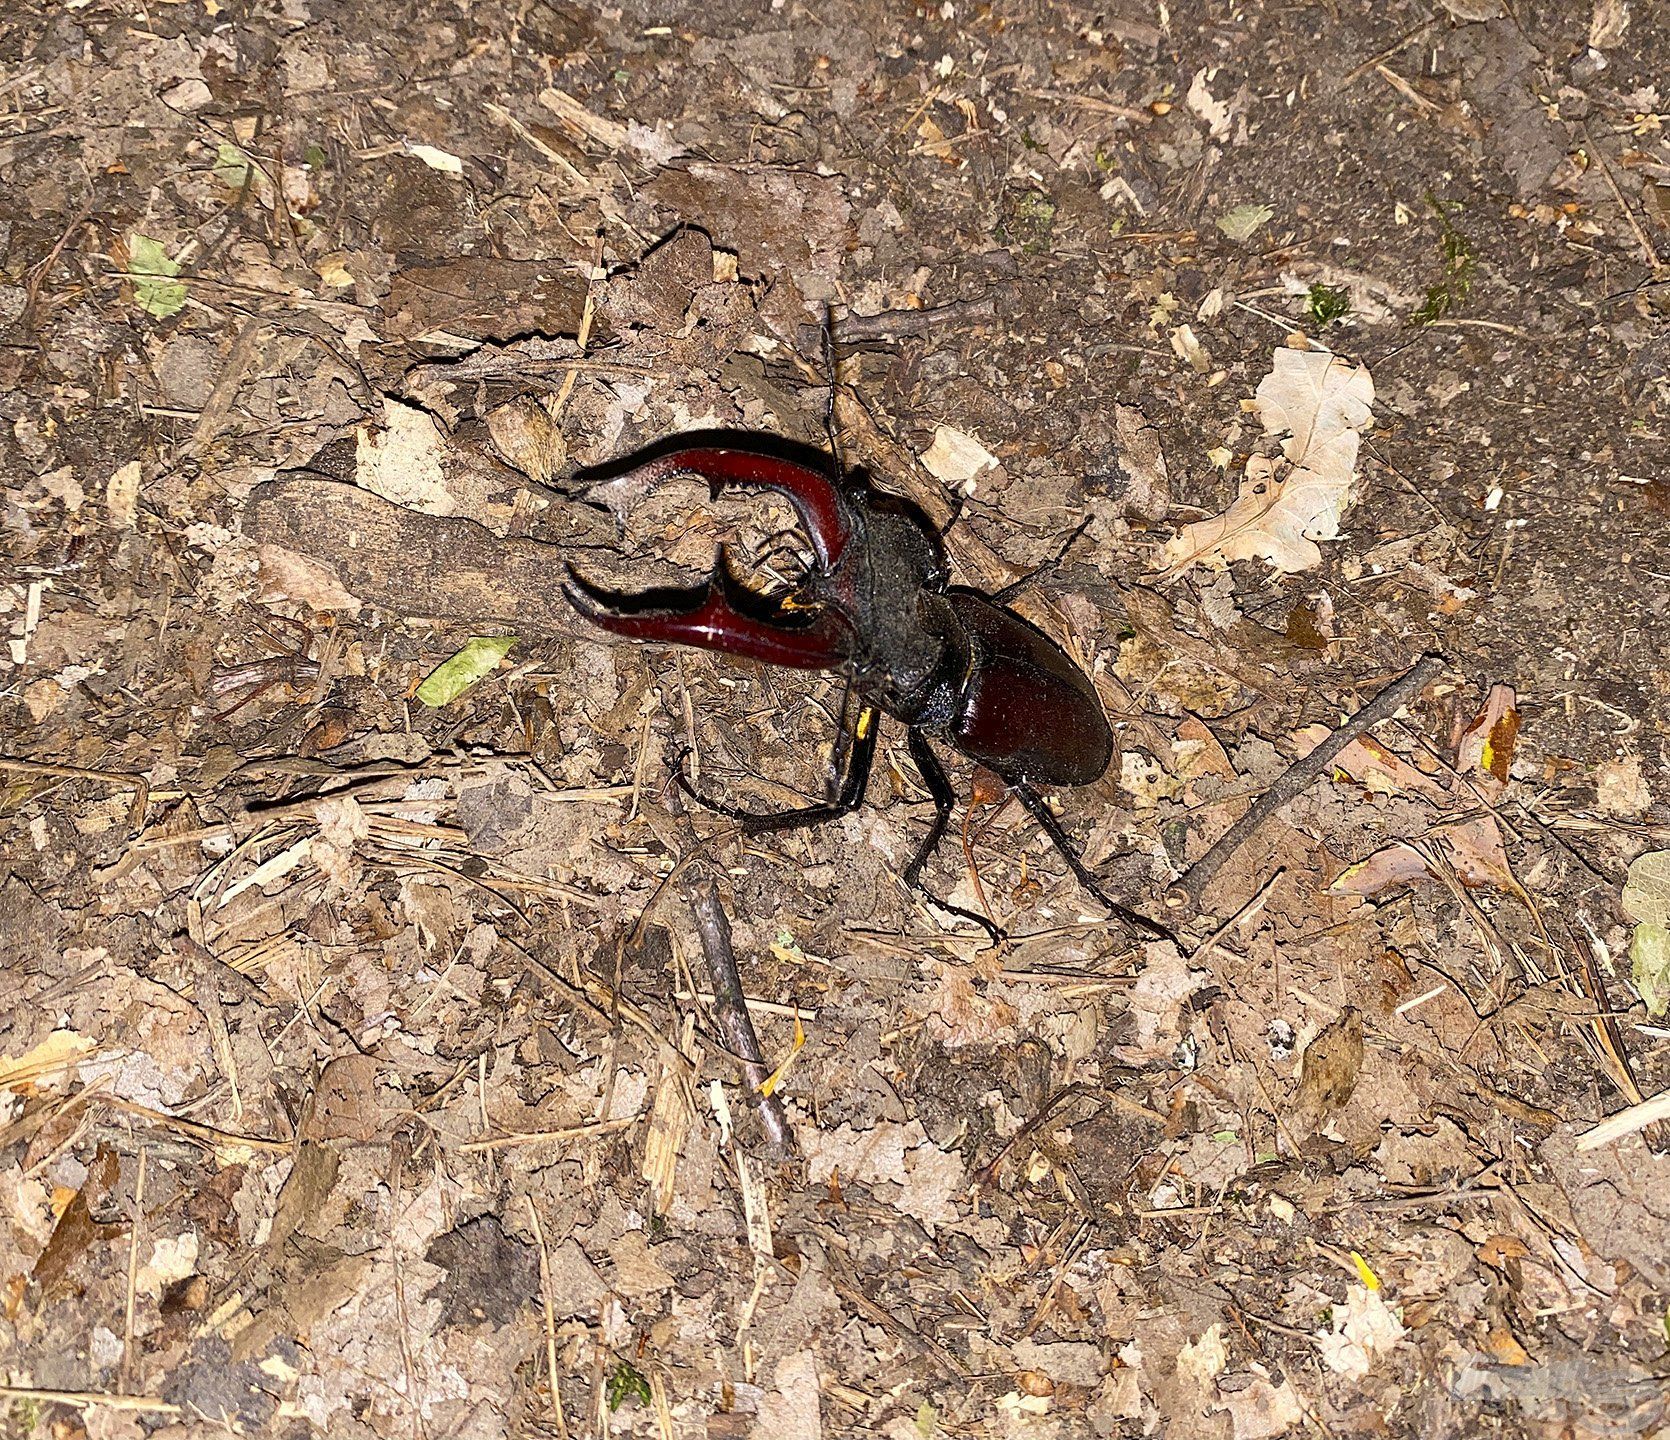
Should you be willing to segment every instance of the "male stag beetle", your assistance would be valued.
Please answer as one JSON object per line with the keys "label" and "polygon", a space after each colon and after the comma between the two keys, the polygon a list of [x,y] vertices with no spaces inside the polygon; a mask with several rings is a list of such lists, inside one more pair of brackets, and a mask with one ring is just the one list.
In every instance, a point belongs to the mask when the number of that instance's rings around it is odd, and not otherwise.
{"label": "male stag beetle", "polygon": [[987,919],[938,900],[920,884],[921,871],[946,831],[955,796],[926,736],[935,735],[996,773],[1040,824],[1087,890],[1129,925],[1172,939],[1165,927],[1109,899],[1082,861],[1036,787],[1087,785],[1104,774],[1114,750],[1112,733],[1090,680],[1051,639],[1001,604],[1003,598],[952,585],[941,539],[915,507],[841,473],[838,459],[826,470],[795,457],[801,449],[757,434],[712,432],[679,440],[611,475],[651,486],[679,473],[704,477],[714,497],[728,487],[756,487],[781,494],[793,506],[811,542],[814,564],[802,587],[785,602],[774,604],[736,579],[722,546],[706,585],[627,594],[600,589],[569,569],[568,599],[595,626],[628,638],[687,645],[785,667],[845,672],[858,707],[855,721],[843,710],[845,772],[828,803],[773,813],[744,812],[697,795],[680,770],[679,781],[702,805],[737,820],[746,834],[758,834],[821,823],[849,813],[862,804],[878,741],[877,710],[906,724],[908,750],[935,802],[935,819],[902,876],[907,884],[1001,938]]}

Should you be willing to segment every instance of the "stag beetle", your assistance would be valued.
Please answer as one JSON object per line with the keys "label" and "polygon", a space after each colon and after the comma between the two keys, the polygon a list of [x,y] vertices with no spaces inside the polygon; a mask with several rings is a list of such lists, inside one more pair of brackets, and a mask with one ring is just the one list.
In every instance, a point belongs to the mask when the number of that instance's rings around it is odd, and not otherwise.
{"label": "stag beetle", "polygon": [[[730,487],[760,488],[786,497],[810,539],[814,564],[802,587],[784,603],[773,603],[737,580],[722,545],[707,584],[626,594],[599,588],[569,569],[568,599],[589,622],[620,636],[696,647],[779,666],[845,672],[858,706],[843,709],[844,774],[828,803],[773,813],[744,812],[697,795],[680,766],[679,781],[700,804],[737,820],[748,835],[813,825],[847,814],[862,804],[878,741],[877,711],[906,724],[908,750],[935,802],[935,819],[902,876],[907,884],[934,898],[920,883],[921,872],[947,828],[955,795],[926,737],[934,734],[996,773],[1039,823],[1085,888],[1127,924],[1172,939],[1165,927],[1109,899],[1082,861],[1036,787],[1087,785],[1104,774],[1114,751],[1113,735],[1089,678],[1048,637],[1002,604],[1011,589],[993,597],[952,584],[941,537],[914,506],[842,473],[838,459],[825,469],[795,457],[801,449],[754,434],[723,432],[715,436],[683,437],[663,452],[611,471],[613,478],[651,486],[679,473],[704,477],[713,496]],[[986,918],[935,899],[938,904],[1002,937]]]}

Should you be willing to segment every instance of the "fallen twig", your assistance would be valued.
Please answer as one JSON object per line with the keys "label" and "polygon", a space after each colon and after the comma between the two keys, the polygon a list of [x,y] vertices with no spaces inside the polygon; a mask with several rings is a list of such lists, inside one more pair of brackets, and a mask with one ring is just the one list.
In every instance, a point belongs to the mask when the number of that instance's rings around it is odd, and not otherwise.
{"label": "fallen twig", "polygon": [[769,1074],[749,1013],[731,938],[731,931],[714,882],[707,880],[697,886],[690,901],[702,948],[714,981],[713,1019],[726,1046],[740,1062],[751,1093],[758,1106],[761,1123],[771,1150],[781,1157],[792,1149],[789,1129],[778,1096],[762,1091]]}
{"label": "fallen twig", "polygon": [[544,1312],[546,1361],[551,1401],[551,1415],[559,1440],[568,1440],[569,1435],[562,1407],[557,1345],[557,1329],[555,1320],[553,1283],[549,1251],[536,1205],[531,1195],[525,1195],[535,1240],[539,1248],[541,1291]]}
{"label": "fallen twig", "polygon": [[475,1153],[513,1148],[549,1142],[563,1142],[587,1136],[610,1133],[630,1126],[644,1118],[641,1112],[548,1131],[520,1133],[486,1138],[460,1143],[453,1147],[461,1153]]}
{"label": "fallen twig", "polygon": [[[922,333],[944,326],[965,327],[974,322],[993,318],[996,312],[995,301],[988,296],[977,300],[959,301],[921,309],[894,309],[871,315],[861,315],[848,311],[837,325],[838,340],[843,344],[854,344]],[[802,324],[797,336],[802,353],[815,356],[822,341],[822,325]]]}
{"label": "fallen twig", "polygon": [[84,779],[116,784],[120,788],[134,788],[135,797],[130,810],[130,825],[136,832],[141,828],[150,797],[150,782],[141,774],[63,765],[17,757],[0,756],[0,772],[13,772],[65,779]]}
{"label": "fallen twig", "polygon": [[27,1401],[66,1405],[81,1410],[103,1407],[120,1411],[177,1415],[185,1413],[183,1406],[150,1396],[136,1396],[9,1385],[0,1385],[0,1400]]}
{"label": "fallen twig", "polygon": [[1578,1136],[1575,1148],[1580,1152],[1589,1151],[1614,1142],[1670,1118],[1670,1091],[1665,1091],[1615,1113]]}
{"label": "fallen twig", "polygon": [[1314,749],[1291,766],[1174,885],[1167,899],[1175,908],[1187,905],[1198,909],[1201,894],[1227,860],[1278,810],[1298,795],[1327,770],[1336,756],[1350,743],[1380,721],[1388,719],[1423,690],[1447,663],[1442,655],[1427,654],[1401,678],[1387,686]]}

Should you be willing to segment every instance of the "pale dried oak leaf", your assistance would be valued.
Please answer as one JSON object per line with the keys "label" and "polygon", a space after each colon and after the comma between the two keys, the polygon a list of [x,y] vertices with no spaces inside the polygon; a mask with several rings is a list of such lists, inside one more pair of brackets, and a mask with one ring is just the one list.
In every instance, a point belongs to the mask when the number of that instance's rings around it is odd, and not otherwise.
{"label": "pale dried oak leaf", "polygon": [[1406,1334],[1401,1318],[1380,1293],[1361,1284],[1349,1285],[1345,1305],[1334,1307],[1331,1316],[1331,1328],[1315,1332],[1313,1339],[1323,1361],[1331,1371],[1352,1380],[1360,1380],[1367,1375],[1378,1357],[1393,1348]]}
{"label": "pale dried oak leaf", "polygon": [[1352,500],[1361,432],[1372,424],[1373,382],[1368,369],[1322,351],[1285,348],[1275,351],[1273,369],[1259,385],[1252,406],[1268,435],[1284,435],[1281,460],[1261,455],[1249,459],[1236,501],[1221,515],[1186,526],[1164,549],[1169,579],[1200,563],[1219,570],[1236,560],[1263,558],[1285,574],[1316,566],[1322,557],[1317,541],[1337,539],[1341,515]]}

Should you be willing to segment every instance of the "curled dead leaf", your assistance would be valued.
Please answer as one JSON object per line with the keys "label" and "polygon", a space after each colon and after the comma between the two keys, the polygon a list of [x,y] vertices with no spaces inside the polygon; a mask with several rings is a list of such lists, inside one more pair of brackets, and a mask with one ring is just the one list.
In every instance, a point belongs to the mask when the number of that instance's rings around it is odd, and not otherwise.
{"label": "curled dead leaf", "polygon": [[1466,729],[1458,746],[1457,769],[1463,773],[1480,777],[1478,781],[1494,799],[1508,784],[1521,718],[1516,706],[1516,694],[1511,686],[1499,684],[1492,687],[1480,712]]}
{"label": "curled dead leaf", "polygon": [[1512,894],[1520,894],[1520,887],[1507,858],[1502,832],[1494,815],[1486,814],[1472,820],[1446,827],[1441,832],[1446,856],[1459,879],[1470,888],[1493,888]]}
{"label": "curled dead leaf", "polygon": [[1306,1049],[1302,1059],[1299,1088],[1288,1124],[1296,1133],[1307,1134],[1319,1127],[1325,1119],[1348,1102],[1357,1085],[1363,1058],[1363,1029],[1361,1011],[1347,1006],[1340,1017],[1320,1032]]}
{"label": "curled dead leaf", "polygon": [[1475,1253],[1480,1261],[1494,1269],[1504,1269],[1510,1260],[1526,1259],[1530,1252],[1523,1242],[1515,1237],[1496,1233],[1477,1247]]}
{"label": "curled dead leaf", "polygon": [[1391,888],[1429,877],[1430,873],[1425,857],[1413,847],[1400,841],[1385,847],[1349,867],[1333,880],[1329,888],[1336,893],[1372,898]]}
{"label": "curled dead leaf", "polygon": [[1369,734],[1354,740],[1342,750],[1333,763],[1336,770],[1365,786],[1372,793],[1390,795],[1409,794],[1441,799],[1444,793],[1441,786],[1395,754],[1379,740]]}
{"label": "curled dead leaf", "polygon": [[491,411],[487,417],[487,425],[495,448],[508,463],[541,486],[549,485],[552,477],[567,461],[567,447],[565,438],[545,400],[531,396],[522,396]]}
{"label": "curled dead leaf", "polygon": [[1521,1343],[1505,1327],[1493,1327],[1486,1336],[1484,1348],[1498,1364],[1520,1367],[1532,1365],[1532,1358]]}
{"label": "curled dead leaf", "polygon": [[379,1065],[374,1057],[360,1053],[333,1058],[321,1073],[302,1127],[303,1138],[314,1140],[341,1139],[367,1143],[377,1138],[382,1128],[382,1104],[376,1092],[376,1082]]}

